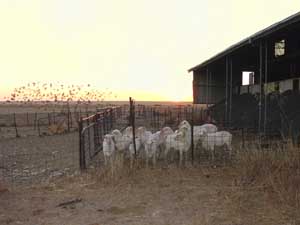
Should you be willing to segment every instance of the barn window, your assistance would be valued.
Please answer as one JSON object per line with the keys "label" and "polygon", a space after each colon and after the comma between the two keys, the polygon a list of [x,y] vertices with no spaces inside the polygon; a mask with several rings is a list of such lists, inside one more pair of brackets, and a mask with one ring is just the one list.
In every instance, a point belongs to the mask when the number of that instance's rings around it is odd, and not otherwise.
{"label": "barn window", "polygon": [[254,72],[250,71],[243,71],[242,74],[242,83],[243,87],[245,85],[250,85],[254,84]]}
{"label": "barn window", "polygon": [[285,55],[285,40],[283,40],[285,39],[281,40],[277,42],[275,42],[275,53],[274,51],[275,57],[277,57]]}

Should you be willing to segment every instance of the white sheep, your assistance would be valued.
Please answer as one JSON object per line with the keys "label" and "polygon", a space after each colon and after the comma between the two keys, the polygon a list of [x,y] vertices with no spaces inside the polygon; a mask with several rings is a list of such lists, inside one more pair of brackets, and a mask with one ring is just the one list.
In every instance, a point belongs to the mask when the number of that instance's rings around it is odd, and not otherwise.
{"label": "white sheep", "polygon": [[[132,169],[133,164],[133,160],[135,155],[134,144],[132,143],[134,142],[130,143],[129,148],[130,162],[130,166]],[[141,142],[140,138],[136,137],[135,139],[136,149],[136,153],[137,155],[140,151],[141,147]]]}
{"label": "white sheep", "polygon": [[132,138],[133,134],[133,128],[130,126],[128,126],[128,128],[127,126],[123,132],[123,136],[124,135],[128,136]]}
{"label": "white sheep", "polygon": [[[197,126],[193,126],[193,139],[195,146],[199,142],[201,135],[203,135],[204,131],[206,133],[214,133],[218,131],[218,129],[216,125],[212,124],[202,124],[204,125]],[[186,126],[191,133],[191,126],[188,121],[184,120],[179,124],[179,130],[181,126]]]}
{"label": "white sheep", "polygon": [[231,154],[232,148],[231,144],[232,140],[232,134],[226,131],[218,131],[220,132],[213,133],[209,133],[205,132],[200,136],[200,140],[203,148],[209,151],[210,151],[211,157],[213,162],[214,160],[214,153],[215,147],[220,147],[225,146],[229,152],[229,156],[231,159]]}
{"label": "white sheep", "polygon": [[109,159],[111,162],[111,166],[113,162],[112,162],[115,151],[115,144],[113,140],[113,135],[109,134],[107,134],[104,136],[103,145],[103,152],[105,163],[106,166],[108,162]]}
{"label": "white sheep", "polygon": [[182,165],[183,155],[185,155],[185,162],[187,158],[187,153],[191,145],[191,135],[188,125],[182,125],[175,133],[171,134],[166,137],[166,142],[165,152],[165,160],[167,159],[167,155],[171,148],[172,149],[176,151],[179,151],[180,157],[179,165],[181,166]]}
{"label": "white sheep", "polygon": [[158,146],[161,152],[164,152],[166,144],[166,139],[168,135],[173,134],[174,134],[174,131],[169,127],[165,127],[161,129],[159,133],[159,137]]}
{"label": "white sheep", "polygon": [[110,133],[113,135],[114,139],[113,139],[115,142],[115,146],[117,151],[123,154],[128,150],[129,146],[132,141],[132,136],[130,136],[127,134],[126,133],[122,135],[122,134],[118,129],[114,130]]}
{"label": "white sheep", "polygon": [[136,136],[140,138],[141,144],[144,148],[145,143],[149,138],[152,134],[152,132],[151,131],[147,131],[145,127],[139,127],[137,130]]}
{"label": "white sheep", "polygon": [[150,158],[152,158],[152,162],[154,167],[156,164],[156,159],[158,152],[158,148],[160,135],[160,131],[157,132],[148,136],[144,144],[146,156],[146,165],[148,168],[148,162]]}

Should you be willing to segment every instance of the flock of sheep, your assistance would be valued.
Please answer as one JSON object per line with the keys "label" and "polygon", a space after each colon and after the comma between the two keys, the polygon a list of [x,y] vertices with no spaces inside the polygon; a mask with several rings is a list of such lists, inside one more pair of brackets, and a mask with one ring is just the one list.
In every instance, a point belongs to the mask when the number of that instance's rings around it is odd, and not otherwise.
{"label": "flock of sheep", "polygon": [[[144,152],[147,167],[149,160],[152,160],[153,166],[155,166],[157,157],[162,153],[166,162],[170,151],[179,151],[179,165],[181,166],[183,160],[187,161],[187,153],[191,146],[191,126],[188,121],[184,120],[179,124],[178,128],[175,132],[169,127],[165,127],[154,133],[148,130],[144,127],[140,127],[136,130],[135,135],[136,154],[139,155],[143,150]],[[103,142],[103,153],[105,161],[105,165],[107,165],[108,161],[112,161],[116,153],[120,153],[122,155],[130,155],[130,165],[132,165],[135,154],[133,139],[133,131],[132,127],[128,127],[122,132],[119,130],[114,130],[109,134],[105,134]],[[218,131],[218,128],[213,124],[205,124],[203,125],[193,127],[193,138],[195,146],[200,142],[204,149],[210,152],[212,161],[214,161],[214,153],[215,147],[224,146],[229,152],[229,156],[231,156],[231,150],[232,134],[227,131]]]}

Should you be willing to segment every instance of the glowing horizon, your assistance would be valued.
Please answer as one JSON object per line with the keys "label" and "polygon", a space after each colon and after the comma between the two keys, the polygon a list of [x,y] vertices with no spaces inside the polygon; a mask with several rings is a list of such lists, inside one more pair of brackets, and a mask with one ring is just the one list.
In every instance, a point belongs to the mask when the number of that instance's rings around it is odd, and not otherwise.
{"label": "glowing horizon", "polygon": [[[0,100],[12,93],[14,88],[24,85],[30,82],[54,82],[84,84],[90,83],[99,91],[111,91],[114,96],[105,100],[127,101],[129,96],[141,101],[192,101],[192,74],[188,74],[187,70],[240,40],[262,29],[299,11],[300,3],[291,0],[274,2],[270,0],[263,1],[255,0],[248,2],[238,0],[220,1],[191,0],[187,1],[171,0],[160,1],[132,0],[125,1],[115,0],[108,1],[96,0],[39,0],[13,0],[0,0],[0,22],[1,28],[0,49],[0,72],[1,76],[0,89]],[[269,10],[271,4],[273,10]]]}

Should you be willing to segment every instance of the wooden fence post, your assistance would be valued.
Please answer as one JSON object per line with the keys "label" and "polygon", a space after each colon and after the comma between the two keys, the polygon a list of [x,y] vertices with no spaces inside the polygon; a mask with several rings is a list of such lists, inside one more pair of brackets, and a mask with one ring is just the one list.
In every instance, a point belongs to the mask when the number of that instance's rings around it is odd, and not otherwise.
{"label": "wooden fence post", "polygon": [[13,116],[14,124],[16,134],[16,138],[20,137],[18,132],[16,120],[16,115],[14,112]]}
{"label": "wooden fence post", "polygon": [[133,138],[133,144],[134,148],[135,158],[137,157],[136,150],[135,132],[135,112],[134,114],[135,109],[133,100],[130,96],[129,100],[130,102],[130,119],[132,128]]}

